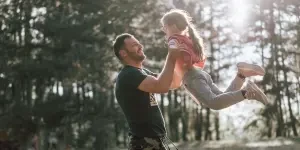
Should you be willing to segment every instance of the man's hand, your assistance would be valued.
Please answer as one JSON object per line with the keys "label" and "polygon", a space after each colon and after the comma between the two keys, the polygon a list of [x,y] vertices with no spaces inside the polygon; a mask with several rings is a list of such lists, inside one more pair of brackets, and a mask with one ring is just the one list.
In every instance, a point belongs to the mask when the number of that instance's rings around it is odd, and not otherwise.
{"label": "man's hand", "polygon": [[172,59],[176,59],[182,55],[182,53],[181,52],[186,50],[186,45],[184,44],[179,44],[177,43],[178,48],[170,48],[168,49],[168,53]]}
{"label": "man's hand", "polygon": [[143,82],[138,86],[138,90],[139,89],[146,92],[155,93],[166,93],[168,92],[171,85],[171,83],[173,79],[174,70],[176,61],[179,56],[180,58],[180,51],[184,49],[184,47],[182,46],[177,47],[179,48],[174,48],[170,49],[169,47],[168,51],[167,60],[166,59],[165,65],[162,71],[158,77],[156,78],[152,76],[145,77],[147,78],[143,80]]}

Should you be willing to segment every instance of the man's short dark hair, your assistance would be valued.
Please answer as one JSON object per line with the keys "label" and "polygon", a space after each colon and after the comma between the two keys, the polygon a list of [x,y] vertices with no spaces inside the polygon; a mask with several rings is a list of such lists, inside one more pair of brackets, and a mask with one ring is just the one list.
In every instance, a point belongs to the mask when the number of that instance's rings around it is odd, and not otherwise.
{"label": "man's short dark hair", "polygon": [[134,36],[128,33],[124,33],[119,35],[118,35],[115,40],[113,44],[114,50],[115,55],[116,55],[119,60],[122,60],[120,56],[120,53],[119,53],[122,48],[124,48],[125,44],[125,39],[130,38],[131,38]]}

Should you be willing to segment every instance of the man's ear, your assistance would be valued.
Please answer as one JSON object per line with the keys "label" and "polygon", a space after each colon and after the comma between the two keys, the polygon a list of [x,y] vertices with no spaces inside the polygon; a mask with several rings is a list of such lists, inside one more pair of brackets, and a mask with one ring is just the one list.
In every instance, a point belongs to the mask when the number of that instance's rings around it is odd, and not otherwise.
{"label": "man's ear", "polygon": [[124,50],[120,50],[119,53],[122,58],[126,57],[127,55],[126,51]]}

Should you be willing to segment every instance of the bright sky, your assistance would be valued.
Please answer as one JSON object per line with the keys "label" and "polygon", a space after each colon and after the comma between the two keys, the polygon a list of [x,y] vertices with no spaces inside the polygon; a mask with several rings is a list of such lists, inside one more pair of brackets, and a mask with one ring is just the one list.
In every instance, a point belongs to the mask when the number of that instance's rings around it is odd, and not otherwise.
{"label": "bright sky", "polygon": [[[248,122],[245,121],[246,118],[250,120],[255,118],[255,112],[260,108],[264,106],[254,101],[247,100],[220,111],[219,112],[221,120],[220,122],[224,125],[228,122],[227,118],[230,117],[233,122],[228,125],[233,125],[233,128],[238,129],[233,134],[237,136],[229,137],[225,137],[228,138],[237,139],[242,138],[246,138],[247,135],[243,134],[243,128]],[[249,9],[248,0],[229,0],[230,5],[231,7],[229,11],[229,21],[232,26],[233,30],[237,31],[242,30],[245,26],[247,22],[249,15],[248,11]],[[240,49],[242,55],[237,57],[237,62],[242,61],[252,63],[256,62],[257,64],[261,65],[260,56],[255,51],[256,47],[247,45],[249,46],[240,46],[245,48]],[[231,66],[231,71],[226,71],[230,78],[231,79],[234,77],[236,70],[235,66]],[[249,80],[261,80],[262,78],[257,77],[253,77]],[[230,84],[231,80],[227,80],[224,85],[228,86]],[[227,88],[223,86],[219,86],[224,90]],[[223,127],[224,130],[227,127]]]}
{"label": "bright sky", "polygon": [[233,27],[238,28],[240,28],[244,26],[247,20],[248,16],[249,12],[248,14],[249,9],[248,0],[229,0],[230,4],[229,6],[232,6],[230,7],[230,11],[229,13],[230,19],[229,19],[233,26]]}

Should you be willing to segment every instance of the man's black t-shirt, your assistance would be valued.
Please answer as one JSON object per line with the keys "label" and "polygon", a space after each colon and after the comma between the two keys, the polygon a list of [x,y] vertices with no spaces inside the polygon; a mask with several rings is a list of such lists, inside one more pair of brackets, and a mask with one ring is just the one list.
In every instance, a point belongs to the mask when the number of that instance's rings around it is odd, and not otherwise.
{"label": "man's black t-shirt", "polygon": [[140,137],[157,137],[164,136],[166,133],[165,123],[161,112],[157,102],[153,93],[150,93],[139,90],[138,87],[147,76],[147,75],[151,75],[155,76],[155,74],[146,69],[142,69],[130,66],[125,66],[120,72],[117,78],[115,91],[117,100],[123,111],[128,122],[129,126],[129,133],[135,136]]}

